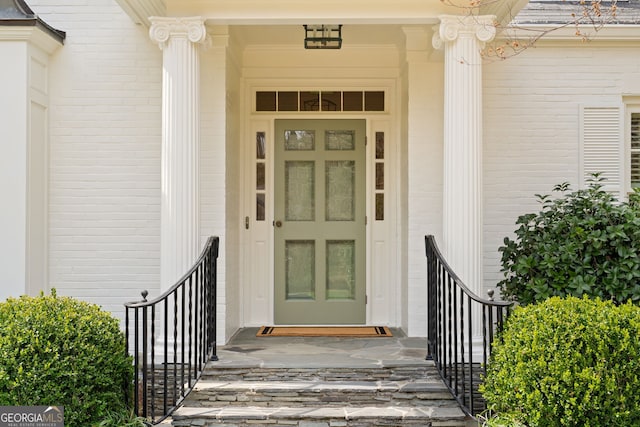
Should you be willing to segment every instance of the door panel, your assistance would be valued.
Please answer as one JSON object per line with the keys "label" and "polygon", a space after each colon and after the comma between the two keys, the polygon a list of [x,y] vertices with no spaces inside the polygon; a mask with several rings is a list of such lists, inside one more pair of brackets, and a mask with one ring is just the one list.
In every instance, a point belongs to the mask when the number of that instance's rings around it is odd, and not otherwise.
{"label": "door panel", "polygon": [[276,120],[275,129],[275,324],[362,324],[366,321],[365,298],[365,120]]}

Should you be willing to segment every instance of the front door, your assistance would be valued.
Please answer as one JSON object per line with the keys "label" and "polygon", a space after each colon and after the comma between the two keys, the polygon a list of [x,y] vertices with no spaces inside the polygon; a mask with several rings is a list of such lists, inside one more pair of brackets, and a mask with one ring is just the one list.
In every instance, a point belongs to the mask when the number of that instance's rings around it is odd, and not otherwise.
{"label": "front door", "polygon": [[275,324],[362,324],[366,323],[365,298],[365,193],[365,120],[275,120],[275,241]]}

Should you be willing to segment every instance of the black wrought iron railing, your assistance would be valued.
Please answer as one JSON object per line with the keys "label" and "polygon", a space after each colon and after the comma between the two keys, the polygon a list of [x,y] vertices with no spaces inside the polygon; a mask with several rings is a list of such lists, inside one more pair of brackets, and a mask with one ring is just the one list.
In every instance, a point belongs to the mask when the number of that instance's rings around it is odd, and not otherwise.
{"label": "black wrought iron railing", "polygon": [[148,419],[155,424],[167,418],[183,401],[200,377],[208,360],[216,360],[216,292],[219,237],[210,237],[196,263],[174,286],[152,301],[146,301],[147,291],[142,292],[143,301],[125,303],[125,323],[127,342],[127,352],[133,356],[135,369],[135,382],[133,392],[133,402],[135,414]]}
{"label": "black wrought iron railing", "polygon": [[486,404],[479,393],[478,388],[486,369],[491,353],[492,343],[502,328],[512,306],[510,302],[494,301],[490,292],[489,299],[480,298],[468,289],[447,263],[437,247],[434,236],[426,236],[425,240],[428,269],[428,357],[434,361],[437,369],[446,385],[463,410],[469,415],[474,417],[486,409]]}

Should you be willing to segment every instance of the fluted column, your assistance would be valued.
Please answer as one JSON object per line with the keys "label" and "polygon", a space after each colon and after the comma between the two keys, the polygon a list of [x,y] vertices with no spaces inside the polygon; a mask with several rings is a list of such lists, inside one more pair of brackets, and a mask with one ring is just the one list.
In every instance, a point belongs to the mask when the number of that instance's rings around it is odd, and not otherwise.
{"label": "fluted column", "polygon": [[433,47],[444,49],[445,56],[444,134],[443,243],[445,256],[456,273],[477,295],[482,295],[482,228],[483,224],[482,161],[482,65],[481,50],[485,42],[492,40],[495,35],[494,16],[440,16],[441,23],[433,37]]}
{"label": "fluted column", "polygon": [[200,137],[199,133],[200,119],[199,45],[206,40],[206,31],[203,19],[199,17],[179,18],[152,17],[149,33],[152,40],[158,43],[163,52],[161,187],[161,270],[160,274],[161,290],[166,290],[185,274],[195,261],[200,251],[199,210],[199,159]]}

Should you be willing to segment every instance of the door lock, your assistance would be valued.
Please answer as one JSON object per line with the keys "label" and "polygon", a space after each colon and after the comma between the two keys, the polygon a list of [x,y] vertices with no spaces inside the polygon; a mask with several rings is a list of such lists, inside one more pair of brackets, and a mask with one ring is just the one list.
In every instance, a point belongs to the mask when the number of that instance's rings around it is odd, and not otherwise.
{"label": "door lock", "polygon": [[282,221],[280,220],[276,220],[278,221],[275,221],[274,225],[279,228],[282,227]]}

